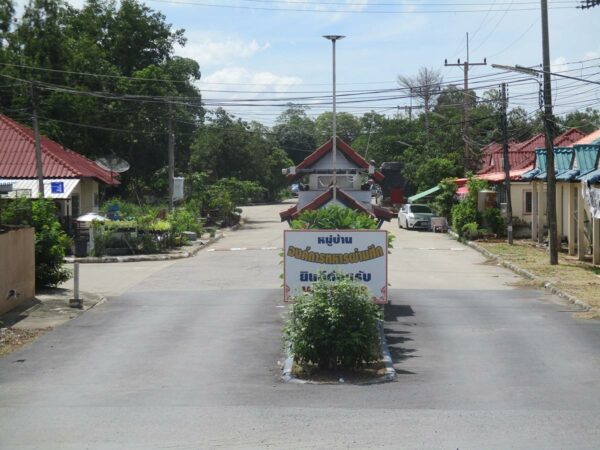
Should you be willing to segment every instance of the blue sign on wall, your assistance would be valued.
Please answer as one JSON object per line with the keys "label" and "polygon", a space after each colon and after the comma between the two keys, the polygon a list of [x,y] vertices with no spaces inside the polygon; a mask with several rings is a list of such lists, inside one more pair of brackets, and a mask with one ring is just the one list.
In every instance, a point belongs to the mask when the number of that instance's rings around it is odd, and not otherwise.
{"label": "blue sign on wall", "polygon": [[64,192],[64,182],[51,182],[51,193],[58,194],[63,194]]}

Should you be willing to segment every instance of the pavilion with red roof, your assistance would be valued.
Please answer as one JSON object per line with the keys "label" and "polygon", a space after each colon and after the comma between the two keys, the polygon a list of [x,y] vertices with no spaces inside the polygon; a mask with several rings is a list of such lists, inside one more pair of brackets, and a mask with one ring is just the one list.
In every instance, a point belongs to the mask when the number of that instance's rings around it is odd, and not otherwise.
{"label": "pavilion with red roof", "polygon": [[298,203],[292,207],[280,213],[281,220],[288,222],[298,217],[303,211],[319,209],[330,204],[339,204],[365,213],[379,220],[379,226],[385,221],[390,221],[394,216],[393,212],[385,208],[372,204],[370,184],[362,182],[367,176],[377,182],[381,182],[384,178],[383,174],[379,172],[360,155],[341,139],[336,138],[336,186],[332,186],[333,178],[333,138],[327,141],[296,166],[283,170],[287,175],[287,179],[290,184],[299,181],[308,175],[308,184],[298,192]]}

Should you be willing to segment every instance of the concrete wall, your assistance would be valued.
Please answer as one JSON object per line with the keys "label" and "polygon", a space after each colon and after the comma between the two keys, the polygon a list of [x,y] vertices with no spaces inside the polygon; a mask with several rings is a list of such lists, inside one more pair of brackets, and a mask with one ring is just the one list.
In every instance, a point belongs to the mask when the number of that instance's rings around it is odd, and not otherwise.
{"label": "concrete wall", "polygon": [[[19,228],[4,233],[0,233],[0,315],[10,310],[24,302],[33,298],[35,294],[35,252],[34,247],[35,237],[33,228]],[[9,295],[11,290],[15,290],[17,295],[13,296]]]}

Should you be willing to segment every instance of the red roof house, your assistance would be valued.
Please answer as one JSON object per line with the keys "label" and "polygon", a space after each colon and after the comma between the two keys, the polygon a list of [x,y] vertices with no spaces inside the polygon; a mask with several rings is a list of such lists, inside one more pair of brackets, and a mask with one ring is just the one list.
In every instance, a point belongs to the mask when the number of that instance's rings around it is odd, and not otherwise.
{"label": "red roof house", "polygon": [[[119,184],[116,175],[98,166],[91,160],[60,145],[45,136],[41,136],[40,141],[42,157],[42,171],[44,179],[44,197],[56,199],[62,215],[76,217],[82,214],[95,211],[98,206],[98,196],[99,184],[112,185]],[[5,116],[0,114],[0,180],[4,184],[12,185],[13,189],[8,196],[19,196],[38,197],[37,166],[35,152],[35,136],[33,130]]]}
{"label": "red roof house", "polygon": [[[508,154],[511,173],[511,178],[515,177],[534,167],[535,160],[535,149],[545,147],[545,138],[544,134],[538,134],[523,142],[510,141]],[[504,172],[503,148],[502,144],[493,142],[483,148],[482,159],[482,165],[480,169],[477,173],[478,177],[487,179],[491,181],[500,181],[504,180],[503,170]],[[554,147],[569,147],[586,135],[579,130],[573,128],[568,130],[554,139]]]}

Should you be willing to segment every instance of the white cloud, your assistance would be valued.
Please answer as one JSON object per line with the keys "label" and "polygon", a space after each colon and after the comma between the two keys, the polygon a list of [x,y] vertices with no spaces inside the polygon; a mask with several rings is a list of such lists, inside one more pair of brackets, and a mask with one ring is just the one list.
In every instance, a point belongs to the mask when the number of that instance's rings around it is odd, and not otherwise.
{"label": "white cloud", "polygon": [[257,53],[266,50],[271,46],[268,42],[261,45],[256,40],[248,41],[244,41],[237,39],[229,39],[221,41],[207,38],[197,40],[192,37],[187,43],[185,47],[180,47],[176,48],[176,55],[193,59],[200,63],[201,67],[206,66],[228,64],[234,63],[237,59],[247,59],[252,57]]}
{"label": "white cloud", "polygon": [[[254,72],[242,67],[223,68],[222,69],[203,77],[200,82],[200,88],[204,87],[212,89],[226,89],[239,90],[241,85],[245,85],[243,90],[255,92],[257,94],[243,94],[247,98],[256,98],[263,92],[276,92],[275,97],[281,97],[293,86],[302,84],[302,79],[294,76],[285,76],[279,75],[269,72]],[[235,87],[227,87],[228,84],[233,84]],[[232,94],[236,97],[239,98],[239,94]],[[209,93],[206,97],[210,97]]]}
{"label": "white cloud", "polygon": [[558,73],[567,71],[569,68],[569,66],[565,57],[561,57],[554,59],[551,63],[551,72],[553,72]]}
{"label": "white cloud", "polygon": [[600,58],[600,52],[598,51],[588,51],[584,53],[584,60],[591,59]]}
{"label": "white cloud", "polygon": [[345,3],[328,3],[321,4],[315,3],[307,3],[303,4],[298,2],[298,0],[285,0],[285,2],[290,8],[295,10],[302,9],[309,11],[313,10],[322,11],[342,10],[349,11],[362,11],[367,8],[370,0],[346,0]]}
{"label": "white cloud", "polygon": [[350,7],[349,9],[353,11],[362,11],[366,9],[369,3],[369,0],[347,0],[346,2]]}

